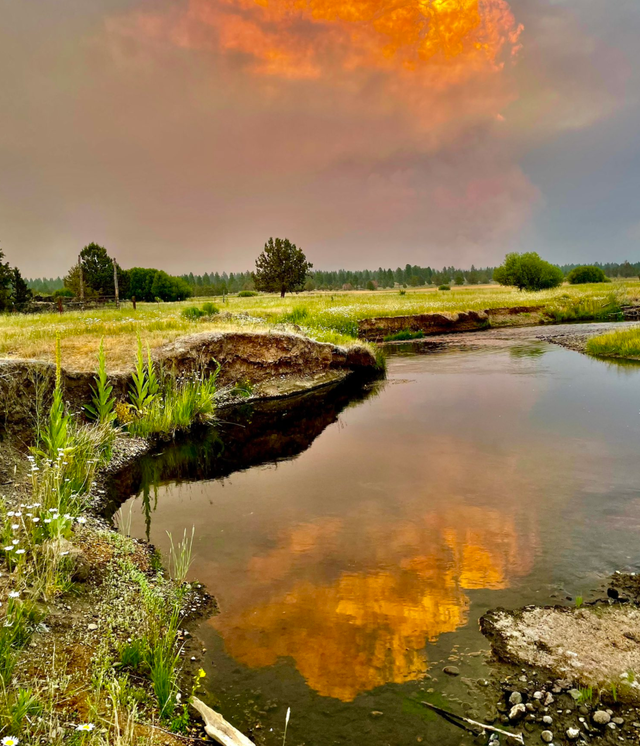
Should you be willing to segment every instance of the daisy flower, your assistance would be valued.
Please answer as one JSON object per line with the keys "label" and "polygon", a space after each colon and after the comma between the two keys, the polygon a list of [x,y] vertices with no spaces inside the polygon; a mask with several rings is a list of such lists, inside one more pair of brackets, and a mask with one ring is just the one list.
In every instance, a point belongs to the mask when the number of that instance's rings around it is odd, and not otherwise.
{"label": "daisy flower", "polygon": [[2,746],[17,746],[19,743],[19,739],[16,737],[11,736],[7,736],[3,738],[1,742]]}
{"label": "daisy flower", "polygon": [[17,591],[12,591],[8,593],[9,598],[18,598],[20,597],[20,593]]}
{"label": "daisy flower", "polygon": [[78,731],[89,732],[93,730],[95,726],[91,723],[84,723],[77,726],[76,727],[76,731]]}

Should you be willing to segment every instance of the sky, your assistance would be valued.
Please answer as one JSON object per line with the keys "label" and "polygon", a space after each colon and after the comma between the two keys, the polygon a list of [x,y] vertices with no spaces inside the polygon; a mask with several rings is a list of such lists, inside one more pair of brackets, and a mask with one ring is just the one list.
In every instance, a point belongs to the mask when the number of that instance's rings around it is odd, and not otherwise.
{"label": "sky", "polygon": [[86,243],[99,242],[125,267],[150,265],[174,273],[248,270],[269,236],[287,237],[301,247],[317,269],[394,267],[408,263],[424,266],[499,264],[507,251],[536,251],[553,262],[640,260],[640,4],[633,0],[291,0],[0,0],[0,249],[30,277],[63,275]]}

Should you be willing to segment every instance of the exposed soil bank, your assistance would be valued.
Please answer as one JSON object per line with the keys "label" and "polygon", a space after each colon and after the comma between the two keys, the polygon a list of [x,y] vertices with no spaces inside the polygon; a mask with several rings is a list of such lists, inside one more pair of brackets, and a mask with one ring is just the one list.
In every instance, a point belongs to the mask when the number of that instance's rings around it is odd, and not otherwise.
{"label": "exposed soil bank", "polygon": [[358,336],[369,341],[382,342],[385,337],[403,331],[422,332],[426,335],[437,335],[482,330],[492,325],[535,324],[542,322],[543,308],[522,306],[518,307],[489,309],[484,311],[471,311],[453,314],[436,313],[363,319],[358,322]]}
{"label": "exposed soil bank", "polygon": [[[197,371],[210,372],[220,363],[219,385],[223,387],[242,382],[255,386],[255,398],[270,398],[320,387],[341,379],[352,373],[368,376],[374,375],[377,369],[375,356],[368,347],[361,345],[346,348],[314,341],[299,335],[288,333],[224,332],[213,333],[205,332],[178,339],[154,351],[153,358],[156,363],[179,374]],[[29,427],[38,408],[43,406],[53,388],[55,377],[55,366],[49,362],[26,360],[0,360],[0,417],[6,427]],[[91,399],[95,373],[87,371],[71,371],[63,369],[63,382],[66,398],[71,408],[77,410]],[[125,398],[131,382],[131,373],[109,376],[117,398]]]}

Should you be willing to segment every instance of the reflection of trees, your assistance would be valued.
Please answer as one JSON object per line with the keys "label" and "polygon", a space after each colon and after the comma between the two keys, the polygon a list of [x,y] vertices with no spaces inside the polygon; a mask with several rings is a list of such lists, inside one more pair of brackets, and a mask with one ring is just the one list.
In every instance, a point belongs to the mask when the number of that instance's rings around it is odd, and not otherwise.
{"label": "reflection of trees", "polygon": [[217,426],[200,429],[166,447],[159,453],[143,457],[115,477],[108,486],[108,507],[105,514],[112,515],[124,501],[133,495],[142,494],[148,537],[153,509],[152,496],[157,500],[157,487],[163,484],[219,479],[254,466],[293,458],[307,449],[324,429],[337,420],[343,410],[375,394],[377,389],[348,381],[339,385],[294,397],[249,405],[245,404],[220,411]]}

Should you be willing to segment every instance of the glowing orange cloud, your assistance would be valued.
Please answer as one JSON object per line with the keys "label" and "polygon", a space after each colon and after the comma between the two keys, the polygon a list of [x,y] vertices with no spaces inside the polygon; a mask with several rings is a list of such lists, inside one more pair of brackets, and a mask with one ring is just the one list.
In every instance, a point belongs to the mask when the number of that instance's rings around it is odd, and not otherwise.
{"label": "glowing orange cloud", "polygon": [[286,78],[316,78],[334,70],[353,71],[372,68],[417,71],[433,68],[439,73],[429,79],[432,85],[440,86],[463,80],[478,70],[499,70],[507,57],[517,54],[522,26],[517,24],[506,0],[337,0],[189,0],[176,15],[139,15],[140,28],[151,37],[166,37],[179,46],[245,56],[248,68],[256,74]]}

